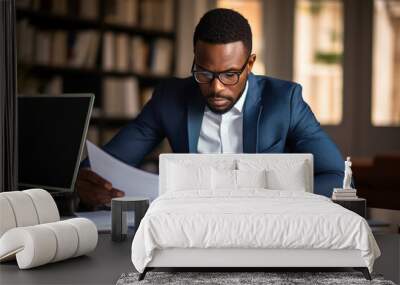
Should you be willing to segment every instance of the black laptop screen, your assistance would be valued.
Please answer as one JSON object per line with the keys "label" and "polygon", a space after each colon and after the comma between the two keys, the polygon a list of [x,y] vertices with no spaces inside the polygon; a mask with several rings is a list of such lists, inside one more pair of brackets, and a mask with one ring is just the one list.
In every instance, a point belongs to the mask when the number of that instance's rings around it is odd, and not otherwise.
{"label": "black laptop screen", "polygon": [[82,138],[86,137],[87,125],[87,118],[90,113],[93,100],[91,96],[77,96],[65,97],[59,96],[49,97],[39,96],[31,97],[20,96],[18,99],[18,158],[19,164],[18,180],[20,186],[39,186],[49,190],[72,190],[72,185],[76,168],[80,161]]}

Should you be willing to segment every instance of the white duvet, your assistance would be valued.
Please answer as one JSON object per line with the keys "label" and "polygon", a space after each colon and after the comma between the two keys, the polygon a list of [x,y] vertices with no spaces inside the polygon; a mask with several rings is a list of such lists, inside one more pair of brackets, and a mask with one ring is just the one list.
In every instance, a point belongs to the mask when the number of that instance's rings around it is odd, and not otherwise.
{"label": "white duvet", "polygon": [[297,191],[287,191],[251,189],[237,191],[220,191],[216,193],[196,191],[169,192],[157,198],[151,205],[145,216],[142,220],[132,243],[132,261],[136,269],[141,273],[152,258],[155,249],[175,248],[264,248],[339,249],[359,249],[366,265],[371,273],[374,261],[380,255],[380,251],[365,219],[354,213],[334,203],[329,199],[319,195]]}

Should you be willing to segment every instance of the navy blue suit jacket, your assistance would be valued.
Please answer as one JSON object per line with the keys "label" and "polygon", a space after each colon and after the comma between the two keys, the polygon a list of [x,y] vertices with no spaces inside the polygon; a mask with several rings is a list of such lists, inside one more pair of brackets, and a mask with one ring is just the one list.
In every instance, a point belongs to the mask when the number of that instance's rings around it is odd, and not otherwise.
{"label": "navy blue suit jacket", "polygon": [[[243,110],[243,153],[312,153],[314,157],[314,171],[315,175],[314,192],[330,197],[334,187],[341,187],[343,179],[344,163],[341,155],[337,147],[323,130],[309,107],[303,100],[300,85],[292,82],[250,74],[248,79],[249,87]],[[144,157],[166,137],[175,153],[196,153],[205,104],[199,88],[193,77],[183,79],[174,78],[166,81],[156,88],[152,98],[144,107],[140,114],[123,128],[111,141],[104,146],[104,150],[123,161],[136,167]],[[82,165],[88,165],[88,161],[84,161]]]}

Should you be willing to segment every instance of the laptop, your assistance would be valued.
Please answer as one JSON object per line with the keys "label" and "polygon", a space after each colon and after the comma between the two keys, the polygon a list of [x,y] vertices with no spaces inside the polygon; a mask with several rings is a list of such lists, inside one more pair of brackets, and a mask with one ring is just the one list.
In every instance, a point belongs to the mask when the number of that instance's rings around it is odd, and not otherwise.
{"label": "laptop", "polygon": [[41,188],[49,191],[52,195],[65,194],[73,192],[86,137],[94,101],[94,94],[64,94],[66,95],[52,96],[43,95],[35,96],[18,96],[18,186],[20,190],[30,188]]}

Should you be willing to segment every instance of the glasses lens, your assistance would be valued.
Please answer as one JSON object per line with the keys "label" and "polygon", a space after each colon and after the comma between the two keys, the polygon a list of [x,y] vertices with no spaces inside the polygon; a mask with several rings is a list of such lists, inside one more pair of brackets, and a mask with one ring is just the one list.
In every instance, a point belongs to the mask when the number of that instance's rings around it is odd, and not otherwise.
{"label": "glasses lens", "polygon": [[239,79],[239,75],[237,73],[227,72],[225,73],[221,73],[219,76],[220,81],[224,84],[228,85],[232,85],[237,83]]}
{"label": "glasses lens", "polygon": [[213,75],[211,73],[207,72],[194,72],[195,79],[199,82],[202,83],[206,83],[210,82],[213,78]]}

